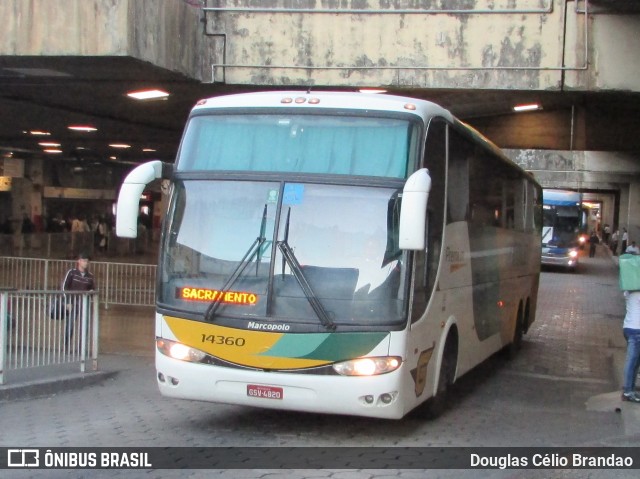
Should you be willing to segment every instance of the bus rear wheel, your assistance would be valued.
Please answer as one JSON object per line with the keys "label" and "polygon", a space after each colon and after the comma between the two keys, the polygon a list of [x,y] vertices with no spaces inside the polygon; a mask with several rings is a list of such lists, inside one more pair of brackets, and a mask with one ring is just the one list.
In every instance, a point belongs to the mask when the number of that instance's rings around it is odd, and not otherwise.
{"label": "bus rear wheel", "polygon": [[507,345],[506,350],[506,355],[508,359],[514,359],[517,355],[519,351],[522,347],[523,338],[525,329],[524,322],[524,318],[522,308],[522,304],[520,304],[516,318],[516,322],[513,335],[512,341]]}

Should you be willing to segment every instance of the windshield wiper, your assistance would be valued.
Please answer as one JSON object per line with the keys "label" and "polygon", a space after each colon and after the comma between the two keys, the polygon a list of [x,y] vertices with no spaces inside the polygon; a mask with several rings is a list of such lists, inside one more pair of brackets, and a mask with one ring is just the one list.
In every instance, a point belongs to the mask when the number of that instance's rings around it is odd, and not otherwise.
{"label": "windshield wiper", "polygon": [[300,286],[306,298],[323,326],[328,330],[334,331],[337,327],[315,293],[304,274],[302,268],[288,242],[288,238],[289,224],[291,209],[289,209],[285,227],[285,236],[283,241],[277,242],[277,246],[281,251],[283,258],[283,262],[286,262]]}
{"label": "windshield wiper", "polygon": [[258,272],[259,263],[263,253],[262,246],[266,241],[265,232],[266,228],[267,206],[265,203],[260,230],[260,234],[251,245],[239,263],[225,283],[214,300],[210,304],[204,314],[205,321],[212,321],[216,311],[222,302],[224,296],[242,274],[248,265],[252,262],[255,256],[257,261],[256,268],[256,276]]}

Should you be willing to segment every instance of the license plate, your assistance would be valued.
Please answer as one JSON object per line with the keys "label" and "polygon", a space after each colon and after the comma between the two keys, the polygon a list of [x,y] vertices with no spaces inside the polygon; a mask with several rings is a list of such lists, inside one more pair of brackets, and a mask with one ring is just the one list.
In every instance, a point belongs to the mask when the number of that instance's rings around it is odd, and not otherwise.
{"label": "license plate", "polygon": [[258,385],[247,385],[247,395],[251,397],[282,400],[283,398],[283,388],[279,387],[268,386]]}

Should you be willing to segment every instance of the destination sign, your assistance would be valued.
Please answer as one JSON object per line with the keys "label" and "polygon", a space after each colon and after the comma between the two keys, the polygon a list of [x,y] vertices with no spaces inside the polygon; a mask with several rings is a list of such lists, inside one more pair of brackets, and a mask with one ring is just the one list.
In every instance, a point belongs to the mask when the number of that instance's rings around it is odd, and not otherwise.
{"label": "destination sign", "polygon": [[258,302],[258,297],[255,293],[235,291],[223,291],[212,289],[193,287],[180,287],[176,289],[176,298],[188,301],[200,301],[209,302],[218,301],[222,303],[245,305],[254,305]]}

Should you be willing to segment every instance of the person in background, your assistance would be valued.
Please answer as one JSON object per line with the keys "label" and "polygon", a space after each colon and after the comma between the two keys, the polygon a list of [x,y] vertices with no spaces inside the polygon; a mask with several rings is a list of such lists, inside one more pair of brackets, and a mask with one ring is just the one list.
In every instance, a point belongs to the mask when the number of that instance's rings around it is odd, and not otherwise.
{"label": "person in background", "polygon": [[[70,269],[66,274],[62,284],[62,291],[94,291],[96,285],[94,276],[89,270],[89,256],[85,253],[79,253],[77,256],[77,262],[75,267]],[[65,331],[65,345],[68,345],[74,333],[74,325],[81,312],[81,296],[77,295],[69,295],[66,299],[67,319]]]}
{"label": "person in background", "polygon": [[618,243],[619,237],[619,231],[615,229],[614,233],[612,233],[610,241],[610,248],[613,254],[613,256],[617,256]]}
{"label": "person in background", "polygon": [[640,248],[637,246],[635,241],[632,241],[630,246],[627,247],[625,253],[630,254],[640,254]]}
{"label": "person in background", "polygon": [[32,236],[35,231],[35,226],[27,214],[25,213],[23,217],[21,228],[21,232],[23,236],[24,242],[25,247],[30,248]]}
{"label": "person in background", "polygon": [[626,228],[623,228],[623,230],[621,240],[621,253],[625,253],[627,248],[628,242],[628,233]]}
{"label": "person in background", "polygon": [[108,240],[109,228],[104,216],[100,216],[98,225],[98,229],[97,233],[99,238],[98,244],[98,248],[100,252],[104,253],[107,249],[108,244]]}
{"label": "person in background", "polygon": [[610,239],[611,231],[609,224],[605,224],[603,230],[602,236],[603,244],[608,244]]}
{"label": "person in background", "polygon": [[627,343],[627,348],[625,364],[623,372],[623,384],[622,401],[627,401],[636,403],[640,403],[640,396],[635,390],[637,376],[640,365],[640,291],[625,291],[626,313],[623,324],[623,333]]}
{"label": "person in background", "polygon": [[597,244],[599,243],[599,239],[595,231],[593,230],[592,230],[590,235],[589,242],[590,246],[589,253],[589,257],[594,257],[595,255]]}

